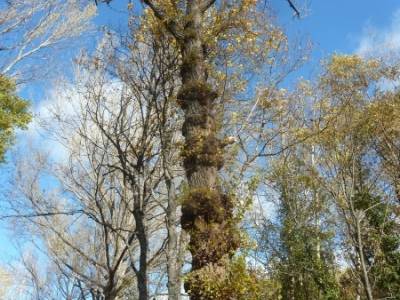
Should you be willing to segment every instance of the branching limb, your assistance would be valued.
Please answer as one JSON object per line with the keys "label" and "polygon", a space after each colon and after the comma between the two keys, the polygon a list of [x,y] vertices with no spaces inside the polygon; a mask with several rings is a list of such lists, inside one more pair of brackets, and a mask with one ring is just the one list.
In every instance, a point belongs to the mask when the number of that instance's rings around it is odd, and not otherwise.
{"label": "branching limb", "polygon": [[170,20],[164,11],[159,7],[155,5],[153,1],[149,0],[144,0],[143,2],[152,10],[154,14],[160,21],[164,22],[167,29],[177,40],[178,42],[182,42],[183,40],[183,35],[182,30],[179,30],[178,25],[174,20]]}
{"label": "branching limb", "polygon": [[290,7],[292,8],[295,13],[295,16],[299,18],[300,18],[300,13],[298,9],[296,7],[292,0],[287,0],[287,3],[288,1]]}
{"label": "branching limb", "polygon": [[0,220],[11,218],[31,218],[44,217],[62,215],[69,215],[82,214],[85,212],[82,210],[75,210],[71,211],[67,211],[51,212],[36,213],[28,214],[17,214],[0,216]]}
{"label": "branching limb", "polygon": [[216,1],[217,0],[203,0],[203,3],[201,5],[201,9],[203,13],[209,9]]}

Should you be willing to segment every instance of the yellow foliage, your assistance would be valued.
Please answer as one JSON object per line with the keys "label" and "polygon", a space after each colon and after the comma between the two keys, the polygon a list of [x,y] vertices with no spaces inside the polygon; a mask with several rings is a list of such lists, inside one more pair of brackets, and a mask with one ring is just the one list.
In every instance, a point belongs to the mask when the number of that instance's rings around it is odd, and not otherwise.
{"label": "yellow foliage", "polygon": [[[217,264],[209,265],[199,270],[193,272],[188,275],[186,279],[186,283],[191,289],[201,291],[198,299],[211,300],[262,300],[269,299],[265,296],[272,291],[268,289],[269,281],[265,279],[263,275],[256,270],[252,270],[248,269],[244,256],[241,256],[231,259],[226,258]],[[201,286],[201,289],[197,289],[196,286]]]}

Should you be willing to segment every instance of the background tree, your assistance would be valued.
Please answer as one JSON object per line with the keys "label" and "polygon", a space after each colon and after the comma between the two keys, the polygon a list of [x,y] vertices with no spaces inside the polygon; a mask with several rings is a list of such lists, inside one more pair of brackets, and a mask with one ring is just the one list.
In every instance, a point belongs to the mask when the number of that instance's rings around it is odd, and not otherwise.
{"label": "background tree", "polygon": [[45,59],[48,63],[54,56],[56,49],[62,47],[66,48],[67,42],[71,43],[87,30],[90,23],[91,18],[95,15],[96,11],[94,4],[83,5],[81,1],[71,0],[67,1],[49,0],[51,1],[39,0],[28,1],[20,0],[11,0],[9,1],[3,1],[0,5],[0,35],[1,39],[0,48],[0,73],[6,75],[16,78],[20,81],[35,80],[51,71],[39,62]]}
{"label": "background tree", "polygon": [[322,120],[321,125],[331,123],[317,135],[317,142],[319,151],[318,168],[322,179],[321,183],[330,194],[337,208],[338,216],[342,219],[338,226],[342,229],[344,246],[348,254],[348,258],[354,271],[358,278],[358,293],[369,299],[380,297],[378,292],[383,292],[377,285],[377,278],[373,275],[374,269],[379,268],[380,262],[380,245],[382,241],[384,224],[392,224],[394,210],[386,210],[393,205],[391,198],[382,188],[387,181],[382,174],[379,160],[375,159],[376,155],[372,146],[373,142],[370,137],[371,124],[375,121],[369,118],[366,111],[372,101],[380,96],[379,81],[384,78],[388,79],[393,78],[393,69],[387,67],[376,60],[364,60],[356,56],[333,56],[327,67],[327,72],[322,77],[320,83],[322,94],[318,105]]}
{"label": "background tree", "polygon": [[319,187],[315,178],[317,174],[310,161],[309,153],[310,149],[293,149],[278,162],[272,180],[280,194],[279,217],[281,225],[280,232],[280,246],[278,252],[279,261],[278,268],[282,284],[282,299],[338,299],[338,287],[335,276],[336,270],[334,252],[332,220],[330,216],[328,197]]}
{"label": "background tree", "polygon": [[30,122],[31,116],[28,110],[29,106],[28,102],[17,96],[15,83],[10,79],[0,74],[0,160],[3,161],[5,152],[13,142],[14,135],[17,128],[26,128],[26,125]]}
{"label": "background tree", "polygon": [[[175,195],[181,181],[181,170],[177,147],[180,137],[176,128],[179,124],[174,103],[175,85],[174,69],[176,57],[167,44],[159,43],[146,34],[142,41],[123,39],[127,44],[116,45],[117,36],[109,36],[110,40],[105,40],[96,57],[83,57],[79,60],[81,64],[74,88],[61,85],[59,95],[64,95],[60,102],[50,107],[47,114],[49,119],[42,120],[50,135],[61,144],[65,156],[60,162],[47,160],[44,154],[39,154],[34,161],[21,162],[14,189],[17,194],[11,205],[17,215],[24,217],[28,225],[46,244],[49,257],[58,267],[60,272],[78,280],[85,295],[100,293],[104,299],[136,295],[140,299],[146,299],[150,296],[162,292],[156,285],[166,283],[163,277],[167,269],[169,274],[176,275],[168,277],[169,292],[179,296],[181,287],[180,271],[184,252],[180,249],[180,234],[176,223],[178,203]],[[67,104],[69,113],[64,113]],[[50,187],[41,188],[50,182]]]}

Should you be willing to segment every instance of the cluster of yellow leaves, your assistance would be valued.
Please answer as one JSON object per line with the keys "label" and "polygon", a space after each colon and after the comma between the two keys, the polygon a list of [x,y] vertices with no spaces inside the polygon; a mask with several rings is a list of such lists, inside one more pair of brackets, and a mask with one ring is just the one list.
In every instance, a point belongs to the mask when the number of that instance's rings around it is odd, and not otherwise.
{"label": "cluster of yellow leaves", "polygon": [[268,65],[272,65],[275,63],[277,54],[288,50],[288,46],[287,37],[279,27],[275,26],[272,18],[259,8],[259,1],[251,0],[233,0],[225,2],[219,6],[212,7],[204,16],[204,25],[202,33],[203,44],[207,46],[209,62],[209,75],[218,82],[229,82],[229,90],[234,93],[244,93],[248,85],[247,79],[242,75],[249,72],[257,72]]}
{"label": "cluster of yellow leaves", "polygon": [[[386,158],[382,162],[384,171],[389,177],[394,178],[398,178],[398,169],[400,166],[400,162],[398,158],[398,142],[400,139],[400,96],[397,91],[388,91],[374,101],[364,109],[364,118],[368,120],[368,128],[370,136],[374,138],[376,146],[379,148],[380,155]],[[397,186],[400,184],[397,179],[395,179],[393,183]]]}
{"label": "cluster of yellow leaves", "polygon": [[364,59],[357,55],[339,55],[337,54],[332,56],[332,57],[326,66],[326,74],[321,79],[321,83],[323,87],[330,87],[333,93],[344,95],[347,92],[353,92],[353,98],[354,96],[354,92],[360,92],[371,86],[371,84],[378,81],[383,78],[388,78],[392,76],[390,68],[386,68],[378,59]]}
{"label": "cluster of yellow leaves", "polygon": [[321,76],[318,88],[318,95],[319,99],[314,103],[314,111],[321,121],[315,129],[321,131],[319,135],[319,140],[325,142],[325,145],[335,145],[340,141],[344,141],[348,137],[352,137],[356,132],[358,136],[363,134],[367,134],[369,130],[369,121],[366,117],[364,109],[369,103],[370,93],[375,93],[379,86],[379,81],[388,78],[392,76],[381,62],[375,59],[364,59],[356,55],[333,55],[331,59],[326,65],[326,72]]}
{"label": "cluster of yellow leaves", "polygon": [[357,55],[337,55],[333,55],[327,67],[328,74],[339,79],[351,79],[355,77],[365,76],[371,79],[376,80],[382,75],[382,65],[380,61],[376,59],[364,59]]}
{"label": "cluster of yellow leaves", "polygon": [[[313,110],[316,116],[315,125],[312,129],[314,133],[313,143],[324,151],[325,160],[329,160],[338,166],[343,168],[352,164],[354,156],[366,150],[372,144],[379,149],[380,155],[385,155],[392,165],[396,163],[397,159],[393,154],[393,146],[400,137],[400,98],[397,90],[387,90],[383,83],[396,81],[400,74],[399,70],[393,66],[387,66],[381,61],[374,59],[365,59],[355,55],[334,55],[326,66],[326,72],[322,76],[318,87],[315,93],[319,99],[314,103]],[[392,168],[383,161],[382,166],[385,172],[391,176]]]}
{"label": "cluster of yellow leaves", "polygon": [[279,89],[268,87],[267,87],[260,90],[259,89],[258,98],[258,103],[257,103],[259,107],[267,109],[272,109],[280,113],[283,113],[287,108],[287,90],[285,89]]}
{"label": "cluster of yellow leaves", "polygon": [[150,8],[145,8],[142,14],[139,18],[139,27],[134,29],[134,34],[135,40],[141,43],[148,44],[154,41],[159,40],[163,40],[167,39],[169,44],[177,49],[178,49],[178,45],[176,41],[168,32],[165,26],[166,22],[171,19],[176,19],[179,17],[180,11],[175,9],[169,5],[165,5],[170,2],[165,1],[164,5],[166,9],[168,18],[166,20],[162,21],[155,16],[153,12]]}
{"label": "cluster of yellow leaves", "polygon": [[[263,1],[255,0],[230,0],[218,2],[206,11],[203,17],[202,27],[200,35],[204,48],[207,53],[207,66],[209,76],[214,82],[217,91],[221,94],[242,94],[248,89],[248,80],[244,73],[264,71],[268,65],[273,66],[288,50],[288,42],[285,34],[274,22],[273,17],[269,15],[262,9]],[[171,45],[179,51],[179,46],[174,38],[168,33],[165,25],[169,22],[173,22],[180,33],[184,32],[185,24],[190,16],[186,15],[185,7],[177,0],[171,1],[156,1],[155,3],[165,15],[165,19],[161,22],[148,7],[140,17],[139,28],[136,34],[136,41],[148,43],[148,34],[168,38]]]}
{"label": "cluster of yellow leaves", "polygon": [[383,130],[387,134],[400,134],[400,97],[395,93],[387,92],[384,96],[370,104],[367,108],[367,114],[370,119],[374,121],[373,128],[376,133],[377,133]]}
{"label": "cluster of yellow leaves", "polygon": [[278,50],[286,40],[286,37],[281,30],[274,25],[271,18],[267,16],[257,8],[258,1],[252,0],[232,0],[220,7],[213,7],[205,17],[205,24],[202,35],[205,43],[212,49],[219,50],[221,46],[225,49],[225,54],[232,55],[240,49],[242,53],[246,51],[248,56],[257,56],[261,53],[266,53],[272,50]]}
{"label": "cluster of yellow leaves", "polygon": [[219,265],[209,265],[197,271],[190,273],[186,279],[193,290],[200,284],[202,293],[198,299],[211,300],[215,299],[254,300],[268,299],[267,294],[271,292],[268,287],[269,282],[261,273],[256,270],[249,270],[246,263],[244,256],[240,256],[230,260],[225,258]]}

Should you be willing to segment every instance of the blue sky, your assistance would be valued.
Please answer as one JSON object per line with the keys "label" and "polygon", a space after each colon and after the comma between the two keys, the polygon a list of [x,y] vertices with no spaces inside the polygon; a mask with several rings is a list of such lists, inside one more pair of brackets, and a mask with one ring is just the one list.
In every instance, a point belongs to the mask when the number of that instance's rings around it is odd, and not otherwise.
{"label": "blue sky", "polygon": [[[350,53],[357,52],[361,42],[372,32],[376,34],[385,33],[390,30],[394,23],[398,22],[398,29],[400,29],[400,2],[395,0],[295,0],[302,14],[301,20],[294,18],[286,0],[269,0],[278,17],[278,21],[292,37],[299,36],[310,39],[313,44],[313,52],[310,60],[300,74],[309,78],[321,60],[334,52],[343,53]],[[94,21],[97,26],[108,25],[117,30],[125,27],[127,15],[126,10],[128,0],[115,0],[109,5],[99,5],[98,14]],[[46,93],[40,84],[36,84],[21,90],[21,95],[38,103]],[[95,44],[96,38],[92,36],[89,43],[84,46],[88,47]],[[140,1],[134,1],[136,9],[140,9],[143,5],[137,3]],[[66,60],[72,60],[69,55]]]}
{"label": "blue sky", "polygon": [[[320,58],[329,54],[335,51],[343,53],[348,53],[353,52],[358,48],[360,40],[366,36],[369,27],[385,31],[390,27],[393,20],[393,16],[400,7],[399,1],[395,0],[311,0],[305,8],[301,0],[297,0],[299,7],[305,9],[305,16],[300,20],[292,18],[287,14],[287,2],[282,0],[278,7],[278,12],[282,23],[287,25],[291,33],[296,31],[310,36],[314,44],[314,55]],[[276,3],[280,0],[274,0]]]}
{"label": "blue sky", "polygon": [[[390,27],[395,13],[400,9],[400,4],[398,0],[294,0],[303,14],[301,20],[294,18],[286,0],[269,0],[273,8],[277,13],[279,22],[290,32],[309,36],[314,43],[314,54],[319,58],[326,56],[335,51],[346,53],[354,52],[358,47],[360,39],[366,34],[366,30],[370,27],[380,30],[384,30]],[[98,25],[113,23],[114,28],[123,27],[126,15],[125,10],[128,0],[115,0],[109,7],[105,5],[100,6],[98,16],[95,21]],[[140,3],[136,8],[141,7]]]}
{"label": "blue sky", "polygon": [[[297,0],[299,8],[303,11],[304,15],[300,20],[294,18],[285,0],[271,0],[277,12],[279,23],[283,25],[291,36],[299,35],[309,37],[314,45],[311,59],[299,74],[307,78],[309,74],[319,67],[317,62],[335,52],[340,53],[365,53],[365,51],[378,52],[384,49],[390,48],[395,51],[400,49],[400,27],[400,2],[395,0],[312,0],[304,5],[305,0]],[[98,17],[94,20],[97,25],[112,23],[115,29],[123,28],[126,18],[125,10],[127,0],[115,0],[111,8],[104,6],[100,7]],[[40,107],[44,95],[51,92],[42,85],[35,84],[21,91],[22,95],[26,95],[36,103],[35,107]],[[13,254],[10,240],[4,228],[5,223],[0,223],[0,261],[5,259],[9,254]],[[6,178],[9,166],[5,165],[0,170],[0,178]],[[96,38],[92,38],[93,43]]]}

